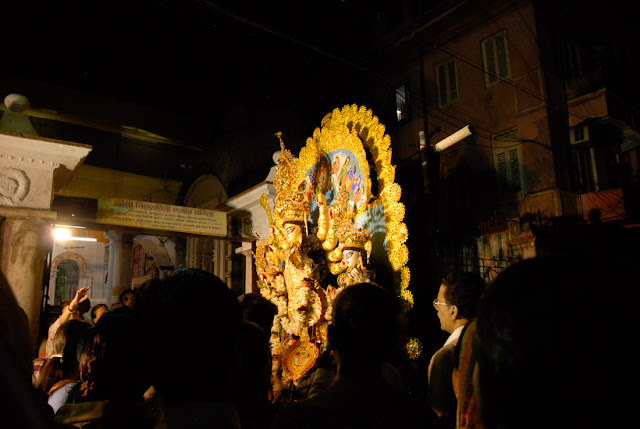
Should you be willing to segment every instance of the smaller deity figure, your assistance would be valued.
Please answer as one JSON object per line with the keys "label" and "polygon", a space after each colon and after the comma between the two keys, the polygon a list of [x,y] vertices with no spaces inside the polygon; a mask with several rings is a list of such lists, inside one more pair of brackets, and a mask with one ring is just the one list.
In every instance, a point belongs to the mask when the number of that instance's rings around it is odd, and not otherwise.
{"label": "smaller deity figure", "polygon": [[270,291],[269,286],[274,284],[275,276],[282,273],[280,261],[277,256],[277,250],[271,243],[263,244],[260,240],[257,245],[255,256],[256,258],[256,268],[258,276],[258,283],[262,293],[265,298],[270,299]]}
{"label": "smaller deity figure", "polygon": [[319,161],[315,171],[314,178],[314,194],[323,194],[329,189],[330,185],[330,167],[328,159],[324,157]]}
{"label": "smaller deity figure", "polygon": [[339,233],[339,239],[342,244],[342,258],[340,262],[340,268],[342,272],[338,277],[338,286],[343,287],[357,283],[370,282],[374,277],[374,272],[366,268],[372,247],[372,243],[369,239],[370,234],[366,229],[355,227],[353,220],[349,220]]}
{"label": "smaller deity figure", "polygon": [[343,165],[349,157],[343,152],[339,152],[334,155],[332,159],[331,176],[331,185],[332,189],[339,189],[341,176],[340,173]]}

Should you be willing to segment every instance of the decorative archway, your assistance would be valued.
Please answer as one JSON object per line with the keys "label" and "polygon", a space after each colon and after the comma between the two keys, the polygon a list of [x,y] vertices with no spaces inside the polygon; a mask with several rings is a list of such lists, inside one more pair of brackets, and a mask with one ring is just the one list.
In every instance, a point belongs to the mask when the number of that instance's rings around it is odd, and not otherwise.
{"label": "decorative archway", "polygon": [[[50,287],[49,297],[53,298],[53,302],[57,304],[64,299],[72,299],[70,292],[77,290],[83,277],[82,273],[86,273],[88,265],[85,259],[79,254],[72,252],[64,252],[56,257],[52,262],[51,266],[49,283]],[[51,286],[54,286],[53,291],[53,297],[51,293]]]}
{"label": "decorative archway", "polygon": [[79,267],[80,267],[80,271],[87,271],[87,263],[85,259],[80,255],[76,253],[72,252],[65,252],[60,254],[52,261],[51,268],[53,270],[57,269],[59,264],[63,261],[67,259],[73,260],[78,263]]}

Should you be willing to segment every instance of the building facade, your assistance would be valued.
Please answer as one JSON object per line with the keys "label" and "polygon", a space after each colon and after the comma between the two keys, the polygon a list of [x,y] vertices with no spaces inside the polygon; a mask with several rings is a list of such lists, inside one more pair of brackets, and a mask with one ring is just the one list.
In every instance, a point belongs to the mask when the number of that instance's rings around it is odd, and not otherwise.
{"label": "building facade", "polygon": [[[421,213],[411,228],[415,256],[420,248],[434,278],[456,267],[478,272],[489,281],[512,262],[563,249],[580,250],[597,242],[586,237],[605,222],[622,236],[637,235],[638,167],[638,96],[630,86],[629,72],[637,63],[637,48],[621,22],[617,31],[605,24],[607,17],[594,11],[572,10],[573,4],[559,5],[543,1],[441,2],[432,9],[425,9],[410,0],[398,5],[400,17],[395,26],[384,29],[365,58],[378,75],[378,85],[371,85],[373,110],[377,104],[390,133],[398,169],[404,168],[405,186],[415,187],[422,170],[423,200],[407,200],[407,208]],[[468,125],[473,134],[441,151],[436,144]]]}

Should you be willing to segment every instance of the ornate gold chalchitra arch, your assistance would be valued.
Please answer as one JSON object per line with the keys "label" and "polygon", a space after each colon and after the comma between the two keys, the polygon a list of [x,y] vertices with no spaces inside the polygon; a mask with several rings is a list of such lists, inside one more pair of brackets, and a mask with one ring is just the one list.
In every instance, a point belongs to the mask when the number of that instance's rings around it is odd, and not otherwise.
{"label": "ornate gold chalchitra arch", "polygon": [[[274,319],[271,336],[271,347],[274,360],[272,381],[275,395],[290,384],[298,385],[304,382],[304,377],[326,345],[327,326],[330,321],[333,300],[342,288],[354,283],[374,281],[377,269],[386,269],[393,274],[395,290],[407,312],[413,305],[413,297],[409,289],[408,250],[405,243],[409,235],[404,221],[405,209],[400,200],[401,188],[395,181],[395,168],[391,163],[390,137],[385,132],[385,126],[364,106],[348,105],[327,114],[296,158],[286,149],[281,138],[281,154],[274,179],[276,191],[275,206],[272,213],[264,198],[260,200],[269,214],[271,235],[258,243],[255,256],[261,294],[278,306],[278,314]],[[372,165],[374,169],[378,194],[372,195]]]}

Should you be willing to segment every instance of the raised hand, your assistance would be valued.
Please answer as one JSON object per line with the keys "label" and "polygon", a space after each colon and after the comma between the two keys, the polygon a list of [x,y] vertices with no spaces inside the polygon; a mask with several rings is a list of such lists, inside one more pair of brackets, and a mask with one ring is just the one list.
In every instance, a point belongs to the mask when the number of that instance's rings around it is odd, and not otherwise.
{"label": "raised hand", "polygon": [[90,287],[86,286],[88,287],[84,287],[77,290],[76,294],[73,299],[69,305],[69,311],[73,313],[73,312],[77,311],[78,304],[83,301],[87,299],[88,299],[88,297],[87,293]]}

